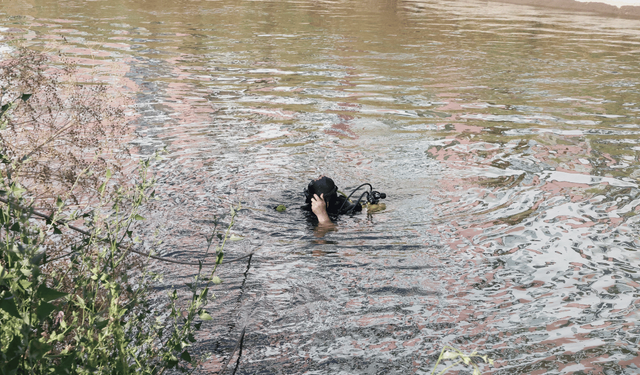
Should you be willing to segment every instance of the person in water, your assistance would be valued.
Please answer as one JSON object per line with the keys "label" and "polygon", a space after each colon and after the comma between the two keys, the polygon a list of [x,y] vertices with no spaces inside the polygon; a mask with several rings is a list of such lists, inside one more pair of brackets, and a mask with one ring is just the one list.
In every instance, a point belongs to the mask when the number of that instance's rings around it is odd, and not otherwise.
{"label": "person in water", "polygon": [[324,226],[330,226],[334,223],[329,217],[347,213],[358,212],[362,210],[362,205],[352,203],[343,195],[338,193],[338,189],[334,182],[330,177],[322,176],[317,179],[310,182],[305,192],[306,196],[306,204],[305,208],[309,209],[314,213],[318,220],[319,225]]}

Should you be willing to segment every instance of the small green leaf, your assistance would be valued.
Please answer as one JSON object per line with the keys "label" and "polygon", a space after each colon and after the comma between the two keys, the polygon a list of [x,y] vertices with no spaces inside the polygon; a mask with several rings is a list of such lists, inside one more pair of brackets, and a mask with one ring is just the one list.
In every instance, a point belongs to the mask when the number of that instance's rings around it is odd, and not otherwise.
{"label": "small green leaf", "polygon": [[14,301],[12,297],[11,299],[1,299],[0,302],[0,309],[4,310],[5,312],[14,317],[19,318],[21,317],[18,311]]}
{"label": "small green leaf", "polygon": [[137,213],[134,217],[135,220],[144,220],[146,219],[138,214]]}
{"label": "small green leaf", "polygon": [[222,282],[222,281],[218,276],[214,276],[211,278],[211,282],[213,282],[215,284],[221,284]]}
{"label": "small green leaf", "polygon": [[27,280],[20,280],[19,284],[26,290],[29,289],[32,284],[32,283]]}
{"label": "small green leaf", "polygon": [[64,204],[63,200],[59,197],[57,197],[56,201],[56,205],[58,208],[62,208]]}
{"label": "small green leaf", "polygon": [[200,300],[205,300],[207,299],[208,291],[209,293],[209,288],[204,288],[201,293],[200,296]]}
{"label": "small green leaf", "polygon": [[210,314],[203,310],[200,315],[200,319],[202,319],[204,321],[212,320],[213,319]]}
{"label": "small green leaf", "polygon": [[244,237],[238,236],[232,234],[228,239],[230,241],[239,241],[244,239]]}
{"label": "small green leaf", "polygon": [[167,360],[167,364],[168,368],[170,368],[174,367],[178,364],[178,360],[174,355],[170,355],[172,356]]}
{"label": "small green leaf", "polygon": [[53,348],[52,345],[50,345],[38,340],[31,340],[28,351],[31,358],[33,358],[39,361],[41,359]]}
{"label": "small green leaf", "polygon": [[109,179],[111,178],[112,174],[111,170],[109,169],[107,169],[106,172],[106,178]]}
{"label": "small green leaf", "polygon": [[286,210],[286,206],[282,204],[276,207],[276,211],[281,212],[287,211]]}
{"label": "small green leaf", "polygon": [[67,355],[60,363],[59,365],[55,367],[54,373],[63,374],[69,374],[73,373],[71,369],[72,369],[73,366],[76,359],[76,355]]}
{"label": "small green leaf", "polygon": [[10,228],[10,230],[17,232],[21,231],[20,230],[20,226],[18,222],[14,223]]}
{"label": "small green leaf", "polygon": [[181,357],[184,361],[191,362],[191,357],[189,353],[185,350],[182,354]]}
{"label": "small green leaf", "polygon": [[46,302],[42,302],[36,311],[37,316],[41,321],[48,317],[56,308],[53,304]]}
{"label": "small green leaf", "polygon": [[67,293],[62,292],[46,287],[44,284],[39,287],[37,291],[37,295],[45,301],[49,302],[58,299],[67,295],[69,294]]}
{"label": "small green leaf", "polygon": [[221,250],[217,255],[217,259],[216,262],[217,264],[221,264],[223,260],[224,254]]}
{"label": "small green leaf", "polygon": [[31,259],[31,264],[35,265],[39,265],[42,260],[46,254],[46,253],[47,252],[43,251],[35,254]]}
{"label": "small green leaf", "polygon": [[22,100],[26,102],[32,95],[33,94],[22,94],[21,99]]}
{"label": "small green leaf", "polygon": [[105,319],[100,321],[99,321],[95,323],[95,325],[96,329],[101,330],[102,330],[108,325],[109,321],[110,320]]}

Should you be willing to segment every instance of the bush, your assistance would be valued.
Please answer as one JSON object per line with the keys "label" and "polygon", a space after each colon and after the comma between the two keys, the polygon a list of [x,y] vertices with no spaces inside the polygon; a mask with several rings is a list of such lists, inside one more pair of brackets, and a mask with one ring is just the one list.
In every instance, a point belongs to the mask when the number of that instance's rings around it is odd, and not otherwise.
{"label": "bush", "polygon": [[[176,290],[169,297],[169,316],[165,319],[150,307],[150,284],[155,276],[145,271],[144,262],[131,262],[133,248],[139,240],[133,232],[135,222],[143,219],[138,212],[148,201],[155,198],[149,170],[152,161],[141,162],[134,177],[118,172],[124,169],[113,157],[117,139],[127,135],[119,113],[91,100],[81,101],[88,96],[83,85],[68,85],[60,82],[58,73],[46,74],[46,57],[23,49],[15,57],[0,63],[0,82],[2,89],[0,119],[0,250],[0,374],[159,374],[168,369],[187,371],[198,363],[188,351],[202,322],[212,318],[204,309],[209,299],[209,285],[220,280],[213,275],[223,256],[222,249],[229,230],[221,238],[216,265],[207,278],[201,277],[202,265],[193,283],[189,284],[191,296],[188,306],[180,309]],[[73,70],[67,63],[60,74],[71,74]],[[52,214],[44,214],[35,208],[48,208]],[[106,88],[92,92],[105,94]],[[113,167],[120,178],[115,181]]]}

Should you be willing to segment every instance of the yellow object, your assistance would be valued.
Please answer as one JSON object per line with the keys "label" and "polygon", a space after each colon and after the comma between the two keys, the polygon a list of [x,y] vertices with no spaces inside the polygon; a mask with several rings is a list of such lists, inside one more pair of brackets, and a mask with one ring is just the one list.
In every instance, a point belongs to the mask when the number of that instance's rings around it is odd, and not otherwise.
{"label": "yellow object", "polygon": [[367,204],[368,213],[370,213],[382,211],[386,209],[386,204],[384,203],[381,203],[377,204]]}

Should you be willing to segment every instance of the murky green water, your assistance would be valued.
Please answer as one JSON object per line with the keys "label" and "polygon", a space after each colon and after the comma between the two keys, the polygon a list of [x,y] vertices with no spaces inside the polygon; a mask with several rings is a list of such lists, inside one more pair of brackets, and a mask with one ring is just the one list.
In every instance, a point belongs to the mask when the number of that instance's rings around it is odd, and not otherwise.
{"label": "murky green water", "polygon": [[[153,223],[161,232],[164,254],[188,260],[198,255],[213,215],[221,215],[240,200],[244,204],[234,231],[246,239],[228,245],[229,258],[256,250],[250,264],[233,263],[223,269],[216,318],[207,329],[197,350],[213,352],[201,373],[217,372],[229,356],[243,328],[247,329],[239,360],[237,353],[227,373],[396,374],[429,373],[441,346],[448,344],[494,357],[497,368],[484,370],[503,374],[640,373],[638,355],[640,290],[640,192],[638,188],[640,139],[640,21],[473,1],[44,1],[0,2],[0,31],[78,59],[86,73],[135,98],[135,126],[141,137],[136,146],[142,155],[165,146],[170,154],[158,171],[163,199],[155,209]],[[322,174],[330,175],[345,192],[365,181],[389,195],[386,211],[340,219],[339,230],[318,238],[298,207],[307,181]],[[167,267],[167,286],[183,282],[192,270]],[[279,203],[290,208],[282,213],[272,209]]]}

